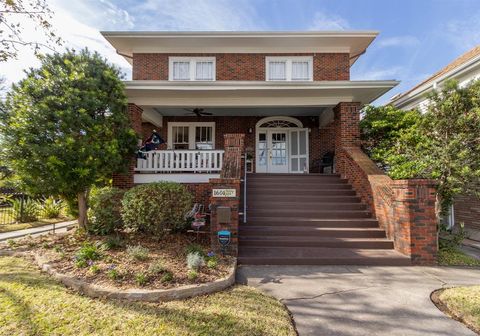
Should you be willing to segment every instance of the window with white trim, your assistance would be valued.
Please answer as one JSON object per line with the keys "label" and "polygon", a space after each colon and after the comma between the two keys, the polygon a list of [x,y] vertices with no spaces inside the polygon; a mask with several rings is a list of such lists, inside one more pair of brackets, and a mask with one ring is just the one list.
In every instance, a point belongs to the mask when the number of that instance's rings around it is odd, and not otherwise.
{"label": "window with white trim", "polygon": [[168,147],[171,149],[185,149],[208,150],[215,149],[215,122],[194,122],[190,123],[186,122],[168,122]]}
{"label": "window with white trim", "polygon": [[169,57],[169,80],[174,81],[215,81],[215,57]]}
{"label": "window with white trim", "polygon": [[306,57],[300,56],[298,57],[266,57],[266,81],[313,81],[313,57]]}

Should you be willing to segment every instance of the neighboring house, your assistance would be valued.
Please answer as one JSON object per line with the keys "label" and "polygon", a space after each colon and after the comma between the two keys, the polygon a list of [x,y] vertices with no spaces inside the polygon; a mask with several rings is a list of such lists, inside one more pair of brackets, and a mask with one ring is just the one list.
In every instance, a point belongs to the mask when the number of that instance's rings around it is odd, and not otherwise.
{"label": "neighboring house", "polygon": [[[416,223],[409,223],[413,216],[400,213],[415,209],[401,205],[404,200],[395,201],[401,192],[394,193],[395,188],[406,192],[412,184],[397,185],[376,169],[359,149],[359,111],[363,105],[370,103],[398,84],[392,80],[350,80],[350,69],[379,33],[368,31],[345,32],[102,32],[104,36],[125,59],[132,64],[132,80],[125,82],[132,127],[146,139],[155,129],[166,142],[157,150],[146,152],[143,158],[138,159],[127,174],[116,174],[113,179],[114,186],[129,188],[136,184],[166,181],[182,182],[194,193],[196,201],[212,208],[211,228],[214,242],[218,230],[228,228],[232,233],[232,250],[240,246],[239,261],[245,263],[271,263],[316,264],[341,263],[364,264],[396,264],[415,263],[430,263],[434,260],[436,248],[435,234],[425,230],[429,219],[421,215],[422,243],[415,247],[412,236],[403,229],[415,230]],[[419,188],[426,191],[414,197],[414,202],[431,198],[430,184],[426,182]],[[335,175],[328,166],[324,173],[322,162],[334,154]],[[385,202],[376,198],[372,190],[378,186]]]}
{"label": "neighboring house", "polygon": [[[396,107],[401,109],[408,110],[417,108],[424,112],[428,105],[428,95],[431,91],[441,87],[448,79],[454,79],[458,82],[460,86],[464,86],[475,80],[480,79],[480,46],[477,46],[459,57],[442,69],[427,79],[406,92],[393,97],[390,102]],[[451,210],[448,221],[451,228],[456,224],[463,223],[470,238],[480,240],[480,200],[477,196],[463,195],[456,198],[454,205]]]}

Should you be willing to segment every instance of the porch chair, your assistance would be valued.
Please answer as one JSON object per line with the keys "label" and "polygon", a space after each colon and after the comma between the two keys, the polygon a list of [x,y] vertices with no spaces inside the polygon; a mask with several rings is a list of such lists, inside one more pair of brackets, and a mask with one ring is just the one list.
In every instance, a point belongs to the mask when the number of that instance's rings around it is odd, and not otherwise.
{"label": "porch chair", "polygon": [[327,167],[331,169],[328,169],[328,174],[329,173],[333,173],[334,167],[334,159],[335,155],[334,152],[329,152],[325,153],[320,161],[319,168],[321,174],[326,173],[325,171]]}

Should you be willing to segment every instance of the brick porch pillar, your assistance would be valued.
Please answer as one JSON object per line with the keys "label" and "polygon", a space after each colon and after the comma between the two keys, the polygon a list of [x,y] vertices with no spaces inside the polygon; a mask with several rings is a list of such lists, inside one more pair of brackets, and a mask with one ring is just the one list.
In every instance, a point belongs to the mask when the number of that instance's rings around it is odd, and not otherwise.
{"label": "brick porch pillar", "polygon": [[[133,178],[136,159],[132,157],[127,173],[117,173],[113,174],[112,178],[112,182],[113,186],[124,189],[128,189],[134,186]],[[142,109],[138,106],[129,102],[128,107],[128,113],[131,124],[132,127],[137,134],[139,139],[143,138],[142,137]]]}
{"label": "brick porch pillar", "polygon": [[335,166],[336,172],[344,176],[346,175],[345,170],[345,153],[343,152],[343,148],[352,147],[360,147],[360,130],[359,125],[361,104],[357,102],[353,102],[349,103],[345,102],[340,102],[333,108],[334,114],[335,144]]}
{"label": "brick porch pillar", "polygon": [[437,184],[434,180],[418,179],[411,179],[409,180],[394,180],[391,184],[393,191],[393,208],[395,232],[394,241],[396,250],[410,257],[413,265],[434,265],[437,261],[438,242],[437,231],[437,221],[435,208],[436,198],[436,188]]}
{"label": "brick porch pillar", "polygon": [[[241,195],[241,179],[243,167],[242,166],[242,155],[244,152],[244,134],[225,134],[224,137],[225,144],[224,163],[221,173],[221,178],[217,179],[210,179],[211,193],[210,203],[211,205],[211,222],[210,224],[212,249],[218,253],[221,249],[217,236],[218,231],[227,230],[231,232],[231,241],[227,253],[237,257],[238,249],[238,238],[239,210]],[[221,223],[218,214],[219,207],[229,207],[231,210],[231,217],[229,222]],[[213,189],[235,189],[235,197],[213,197]]]}

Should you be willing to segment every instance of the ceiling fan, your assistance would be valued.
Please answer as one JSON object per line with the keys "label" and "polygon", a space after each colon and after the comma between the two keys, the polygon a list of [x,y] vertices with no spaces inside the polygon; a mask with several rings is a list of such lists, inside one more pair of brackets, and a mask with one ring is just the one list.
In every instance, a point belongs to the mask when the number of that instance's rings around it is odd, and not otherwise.
{"label": "ceiling fan", "polygon": [[199,117],[204,116],[210,116],[213,114],[209,112],[204,112],[204,109],[202,108],[195,108],[193,109],[183,109],[189,112],[189,113],[186,114],[194,114]]}

